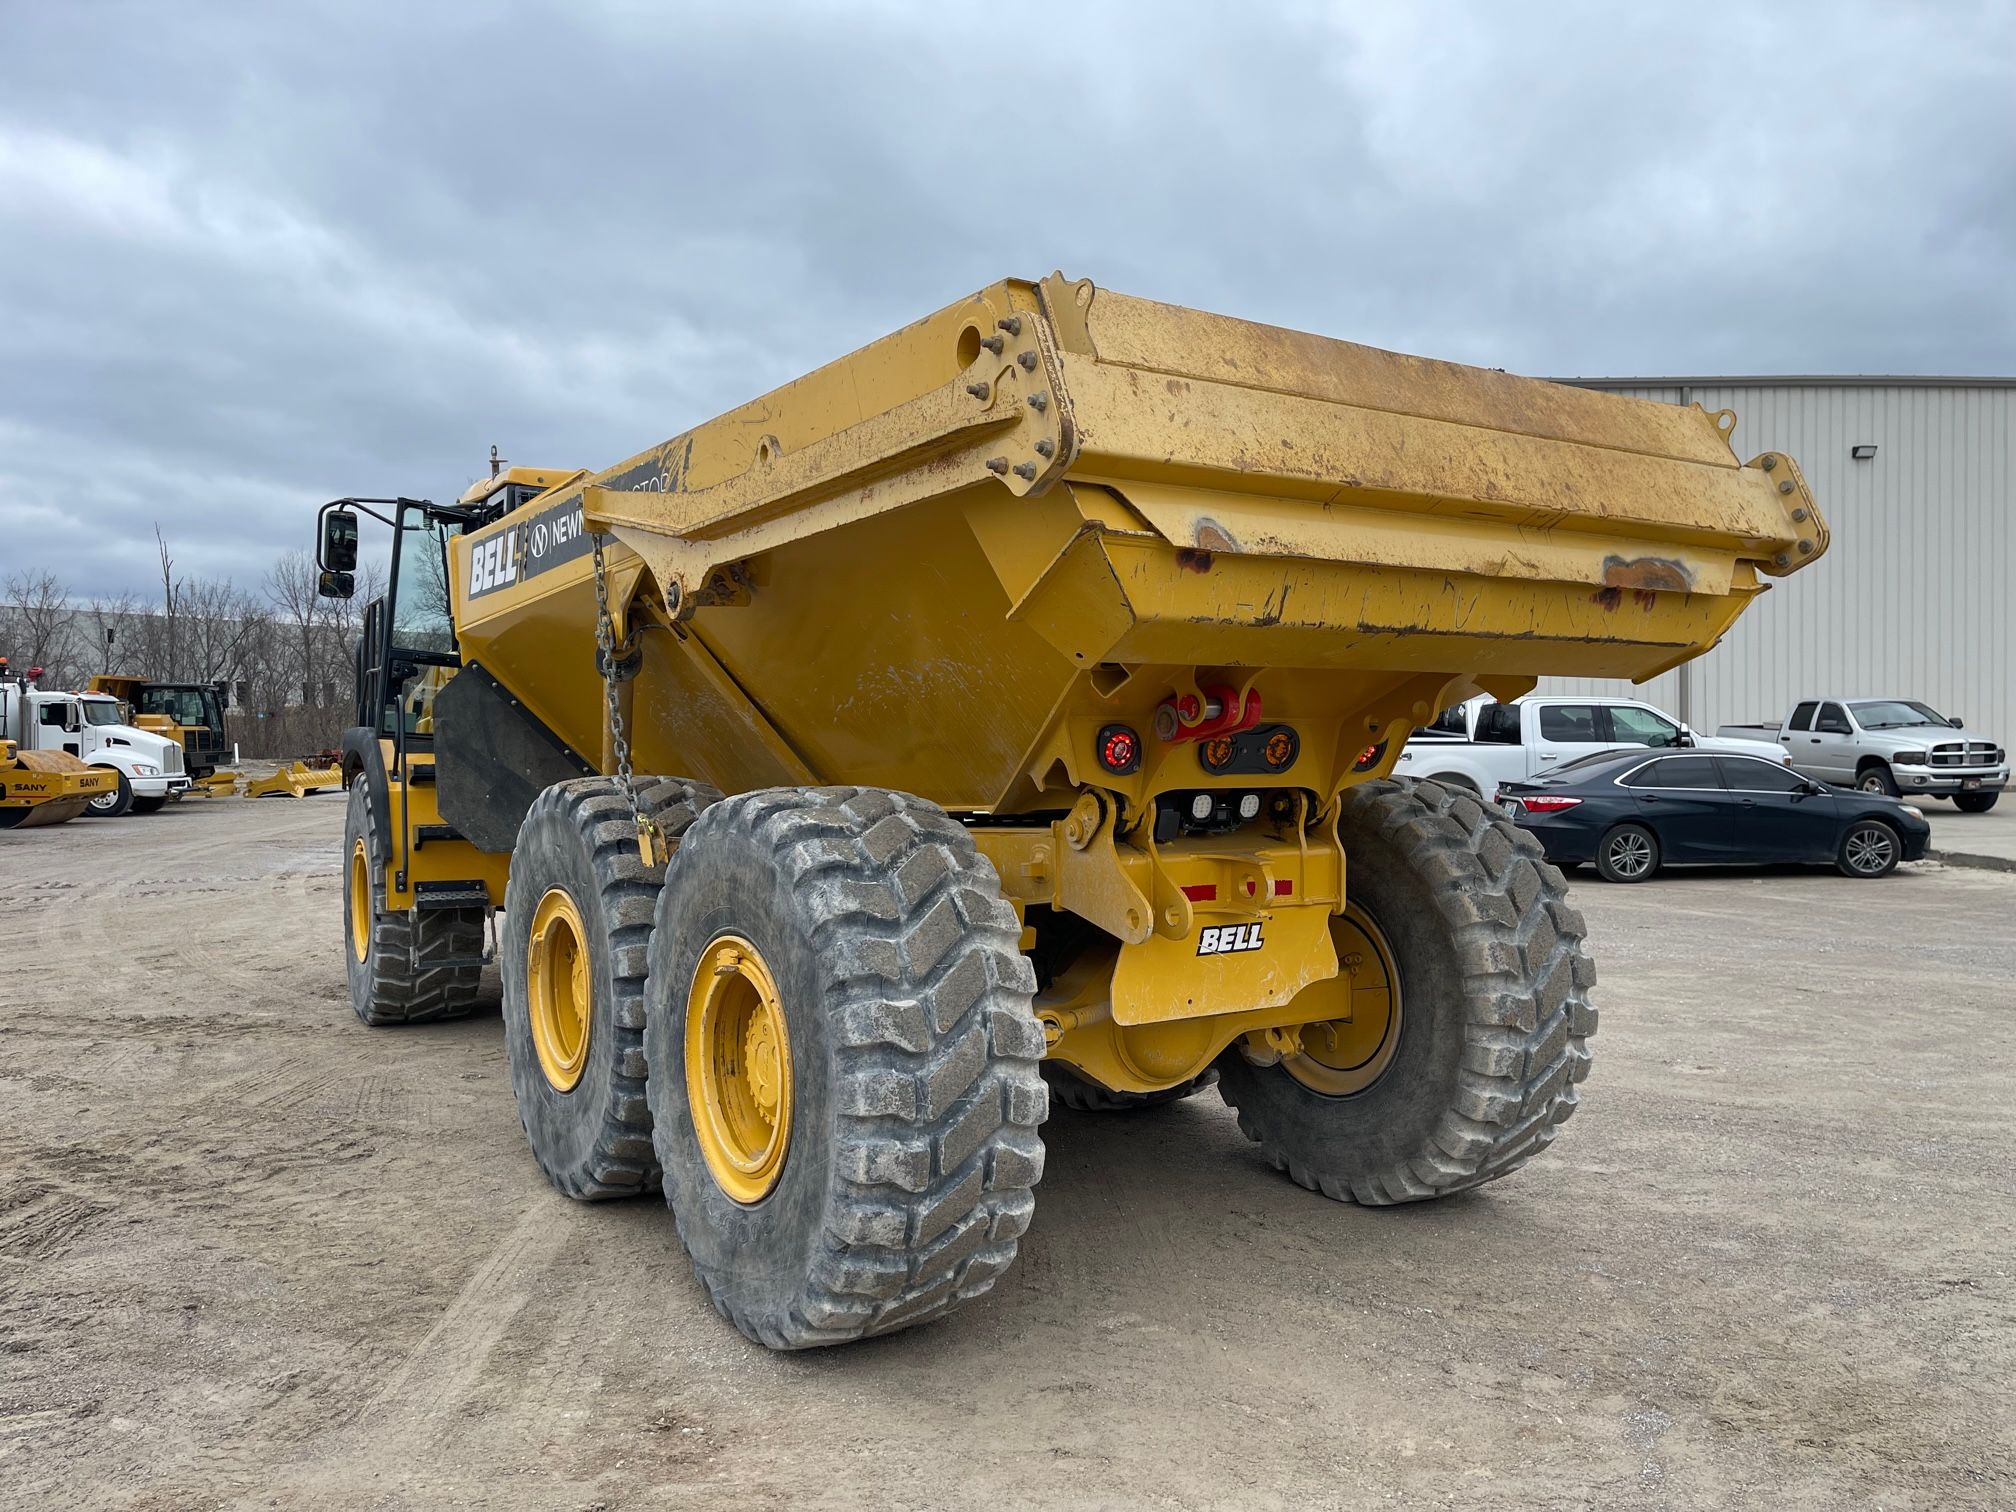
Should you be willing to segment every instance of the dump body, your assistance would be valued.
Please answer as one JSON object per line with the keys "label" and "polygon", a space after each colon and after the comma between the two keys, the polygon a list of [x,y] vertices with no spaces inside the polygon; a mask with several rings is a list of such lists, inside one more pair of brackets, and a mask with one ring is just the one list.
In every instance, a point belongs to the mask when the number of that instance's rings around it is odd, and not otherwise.
{"label": "dump body", "polygon": [[[648,650],[633,693],[638,766],[699,776],[729,789],[807,781],[885,784],[962,809],[1040,811],[1083,782],[1096,725],[1147,718],[1172,688],[1210,680],[1258,688],[1268,716],[1297,723],[1311,788],[1334,792],[1363,751],[1478,689],[1511,698],[1544,674],[1646,678],[1711,647],[1764,584],[1823,553],[1828,536],[1794,464],[1775,454],[1741,466],[1726,441],[1734,419],[1436,362],[1130,298],[1059,277],[998,285],[614,468],[578,479],[456,545],[452,577],[463,656],[499,670],[528,707],[581,752],[601,747],[601,687],[582,673],[595,616],[584,528],[612,530],[616,614],[677,624]],[[1140,802],[1157,784],[1153,748],[1138,774],[1110,785]]]}

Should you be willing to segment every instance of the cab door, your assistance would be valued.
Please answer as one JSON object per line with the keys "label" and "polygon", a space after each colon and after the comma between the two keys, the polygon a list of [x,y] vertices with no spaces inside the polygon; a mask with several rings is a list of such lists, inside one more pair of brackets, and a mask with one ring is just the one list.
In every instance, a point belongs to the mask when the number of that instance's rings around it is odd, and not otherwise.
{"label": "cab door", "polygon": [[1533,759],[1528,775],[1540,776],[1552,768],[1612,748],[1603,707],[1594,704],[1547,703],[1534,706],[1524,706],[1524,712],[1533,725],[1527,743]]}
{"label": "cab door", "polygon": [[1631,789],[1640,818],[1659,837],[1664,860],[1671,862],[1708,862],[1731,859],[1737,837],[1732,808],[1715,759],[1705,755],[1679,755],[1657,758],[1627,774],[1622,784]]}
{"label": "cab door", "polygon": [[1808,767],[1825,782],[1851,784],[1856,770],[1853,727],[1842,704],[1830,701],[1821,704],[1816,714],[1811,731],[1797,738],[1802,743],[1792,748],[1797,763]]}

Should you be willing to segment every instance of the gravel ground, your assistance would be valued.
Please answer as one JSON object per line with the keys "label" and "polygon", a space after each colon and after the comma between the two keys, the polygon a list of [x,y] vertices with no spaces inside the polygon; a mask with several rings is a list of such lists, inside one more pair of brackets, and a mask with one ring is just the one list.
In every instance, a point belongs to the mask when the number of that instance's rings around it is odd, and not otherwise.
{"label": "gravel ground", "polygon": [[928,1330],[813,1356],[774,1357],[744,1342],[708,1309],[656,1201],[577,1207],[546,1188],[521,1143],[495,1014],[435,1029],[365,1030],[348,1011],[338,944],[340,799],[187,802],[160,815],[0,837],[0,1458],[0,1502],[20,1507],[874,1507],[1747,1506],[2016,1507],[2016,1117],[2016,875],[1923,866],[1874,885],[1803,871],[1682,876],[1630,889],[1581,884],[1604,1018],[1583,1109],[1542,1162],[1477,1194],[1415,1209],[1365,1211],[1315,1198],[1266,1168],[1213,1095],[1140,1117],[1057,1115],[1045,1129],[1051,1158],[1021,1262],[990,1299]]}

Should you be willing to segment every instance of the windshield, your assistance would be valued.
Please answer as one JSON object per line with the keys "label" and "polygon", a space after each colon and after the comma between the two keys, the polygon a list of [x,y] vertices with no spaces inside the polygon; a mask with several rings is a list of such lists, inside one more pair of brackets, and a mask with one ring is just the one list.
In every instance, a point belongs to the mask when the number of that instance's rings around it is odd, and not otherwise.
{"label": "windshield", "polygon": [[217,711],[217,694],[211,689],[158,687],[143,690],[136,701],[136,712],[166,716],[181,726],[221,729],[221,716]]}
{"label": "windshield", "polygon": [[120,709],[116,701],[108,699],[85,699],[81,701],[85,721],[94,727],[122,724]]}
{"label": "windshield", "polygon": [[1874,700],[1853,703],[1849,705],[1860,725],[1867,730],[1881,730],[1914,727],[1950,727],[1949,722],[1928,706],[1912,700]]}

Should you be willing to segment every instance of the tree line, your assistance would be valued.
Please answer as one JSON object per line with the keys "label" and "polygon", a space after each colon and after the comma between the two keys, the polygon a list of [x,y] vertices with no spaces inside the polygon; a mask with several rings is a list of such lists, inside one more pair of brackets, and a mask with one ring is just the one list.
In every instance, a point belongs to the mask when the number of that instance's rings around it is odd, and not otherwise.
{"label": "tree line", "polygon": [[160,587],[145,596],[131,592],[81,596],[54,571],[17,571],[0,578],[0,649],[17,675],[41,667],[41,687],[81,689],[96,672],[140,676],[151,681],[225,684],[227,734],[247,757],[292,758],[334,746],[354,717],[354,650],[364,606],[383,591],[382,569],[362,563],[354,600],[320,598],[315,565],[303,551],[281,555],[256,588],[244,589],[229,579],[182,573],[157,528]]}

